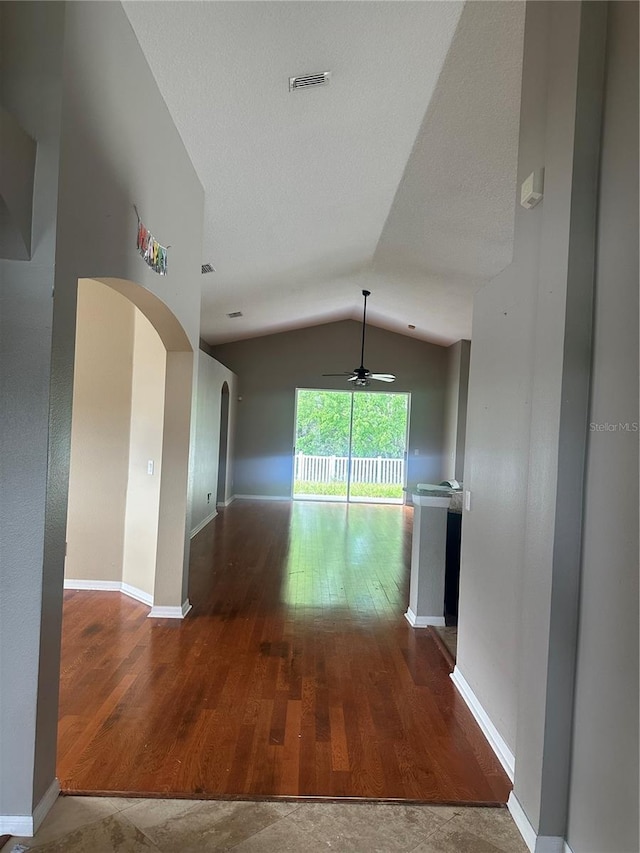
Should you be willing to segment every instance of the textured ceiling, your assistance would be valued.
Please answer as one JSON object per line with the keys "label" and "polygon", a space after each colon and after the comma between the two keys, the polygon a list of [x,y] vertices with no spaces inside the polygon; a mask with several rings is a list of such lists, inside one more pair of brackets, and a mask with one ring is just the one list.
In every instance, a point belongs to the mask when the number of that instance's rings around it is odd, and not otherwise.
{"label": "textured ceiling", "polygon": [[[476,288],[509,263],[511,257],[524,3],[517,2],[353,2],[172,2],[124,2],[126,11],[206,192],[202,262],[211,262],[217,271],[203,277],[201,336],[213,344],[361,315],[361,288],[372,290],[369,318],[377,325],[445,344],[471,335],[471,301]],[[331,70],[330,86],[290,94],[288,77]],[[231,321],[225,314],[239,309],[245,316]]]}

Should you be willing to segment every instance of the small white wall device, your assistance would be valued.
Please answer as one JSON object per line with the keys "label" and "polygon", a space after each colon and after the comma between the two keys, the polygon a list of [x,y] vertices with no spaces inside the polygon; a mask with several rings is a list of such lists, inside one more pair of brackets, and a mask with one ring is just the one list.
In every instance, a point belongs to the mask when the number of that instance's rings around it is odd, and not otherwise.
{"label": "small white wall device", "polygon": [[544,167],[531,173],[527,179],[521,184],[521,196],[520,203],[525,209],[530,209],[536,206],[543,198],[544,184]]}

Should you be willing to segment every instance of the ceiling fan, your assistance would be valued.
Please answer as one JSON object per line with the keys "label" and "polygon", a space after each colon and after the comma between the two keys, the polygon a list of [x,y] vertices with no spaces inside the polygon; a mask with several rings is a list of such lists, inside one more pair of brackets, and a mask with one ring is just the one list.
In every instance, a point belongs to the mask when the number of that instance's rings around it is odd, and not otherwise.
{"label": "ceiling fan", "polygon": [[369,290],[363,290],[362,293],[364,297],[364,305],[362,329],[361,364],[352,371],[346,371],[342,373],[334,374],[322,374],[327,377],[348,376],[348,382],[354,382],[355,387],[364,387],[369,386],[372,379],[385,382],[393,382],[396,378],[394,374],[373,373],[364,367],[365,334],[366,330],[366,313],[367,297],[371,295]]}

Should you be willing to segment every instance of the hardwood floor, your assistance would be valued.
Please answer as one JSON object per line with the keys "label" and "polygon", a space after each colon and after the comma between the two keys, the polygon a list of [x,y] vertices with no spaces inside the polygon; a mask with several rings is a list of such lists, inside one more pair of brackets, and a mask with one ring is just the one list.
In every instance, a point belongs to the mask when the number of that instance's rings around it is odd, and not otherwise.
{"label": "hardwood floor", "polygon": [[236,502],[222,512],[192,542],[190,595],[194,610],[184,621],[147,619],[148,608],[117,593],[66,591],[64,610],[59,733],[58,777],[65,792],[106,792],[207,797],[344,797],[417,800],[435,803],[505,803],[510,783],[450,680],[449,669],[430,633],[412,629],[403,617],[408,599],[411,509],[399,507],[321,503]]}

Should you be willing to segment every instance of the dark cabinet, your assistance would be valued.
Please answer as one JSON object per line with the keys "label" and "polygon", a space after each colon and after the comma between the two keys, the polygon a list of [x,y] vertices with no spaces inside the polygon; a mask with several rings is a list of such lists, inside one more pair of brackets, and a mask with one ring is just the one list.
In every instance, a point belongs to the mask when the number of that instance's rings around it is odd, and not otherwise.
{"label": "dark cabinet", "polygon": [[458,609],[460,562],[462,513],[448,511],[447,516],[446,550],[445,567],[445,601],[444,613],[446,626],[452,626],[457,625]]}

